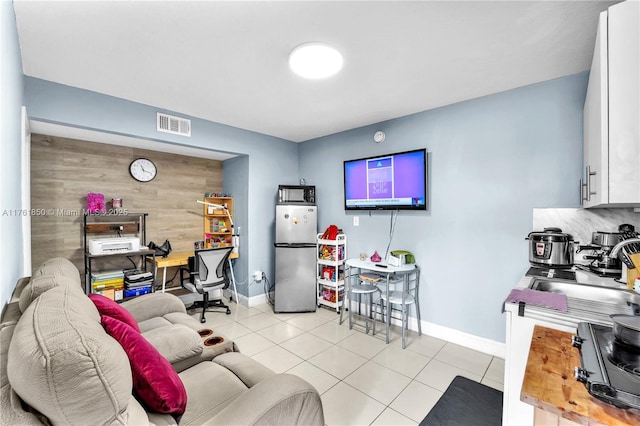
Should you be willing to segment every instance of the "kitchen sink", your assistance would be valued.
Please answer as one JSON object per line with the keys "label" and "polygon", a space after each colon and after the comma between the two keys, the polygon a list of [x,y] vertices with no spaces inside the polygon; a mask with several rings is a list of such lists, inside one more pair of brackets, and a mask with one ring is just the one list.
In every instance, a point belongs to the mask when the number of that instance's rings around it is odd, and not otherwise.
{"label": "kitchen sink", "polygon": [[545,279],[534,278],[528,288],[535,290],[565,294],[568,298],[569,310],[574,311],[590,312],[604,315],[619,314],[631,314],[640,315],[640,295],[632,291],[625,288],[619,288]]}
{"label": "kitchen sink", "polygon": [[624,289],[586,284],[574,283],[540,279],[535,278],[529,288],[534,290],[558,293],[563,293],[569,297],[618,304],[626,305],[630,303],[640,304],[640,295],[630,290]]}

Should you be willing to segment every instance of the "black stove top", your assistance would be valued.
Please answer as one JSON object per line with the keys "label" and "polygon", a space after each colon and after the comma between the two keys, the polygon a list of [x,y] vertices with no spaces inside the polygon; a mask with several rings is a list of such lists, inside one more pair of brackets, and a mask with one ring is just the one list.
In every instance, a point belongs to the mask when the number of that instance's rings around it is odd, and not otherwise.
{"label": "black stove top", "polygon": [[640,352],[635,348],[618,343],[614,338],[612,327],[589,323],[579,323],[578,328],[578,342],[574,345],[579,347],[582,366],[576,368],[576,377],[579,381],[584,382],[590,394],[599,399],[621,408],[633,408],[640,409]]}

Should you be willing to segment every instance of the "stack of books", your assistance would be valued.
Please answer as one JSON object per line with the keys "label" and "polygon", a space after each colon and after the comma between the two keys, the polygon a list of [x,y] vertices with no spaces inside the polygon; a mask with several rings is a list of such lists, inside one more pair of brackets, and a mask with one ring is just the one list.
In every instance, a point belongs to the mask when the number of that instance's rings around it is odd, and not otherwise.
{"label": "stack of books", "polygon": [[93,294],[94,293],[100,294],[112,300],[122,300],[124,296],[124,279],[125,275],[122,270],[114,270],[112,271],[108,271],[96,272],[91,274],[91,281]]}
{"label": "stack of books", "polygon": [[124,274],[124,297],[131,297],[150,293],[153,285],[153,277],[152,272],[135,270],[133,271],[129,271]]}

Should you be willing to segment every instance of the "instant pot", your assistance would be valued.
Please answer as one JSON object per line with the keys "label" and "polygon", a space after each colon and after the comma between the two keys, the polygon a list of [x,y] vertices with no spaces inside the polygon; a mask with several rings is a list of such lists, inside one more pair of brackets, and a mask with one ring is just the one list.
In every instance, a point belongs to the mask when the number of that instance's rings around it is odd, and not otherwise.
{"label": "instant pot", "polygon": [[526,239],[529,240],[529,261],[532,266],[563,267],[568,268],[573,265],[575,248],[574,247],[574,240],[572,235],[565,233],[559,228],[545,228],[540,232],[533,232],[529,233]]}

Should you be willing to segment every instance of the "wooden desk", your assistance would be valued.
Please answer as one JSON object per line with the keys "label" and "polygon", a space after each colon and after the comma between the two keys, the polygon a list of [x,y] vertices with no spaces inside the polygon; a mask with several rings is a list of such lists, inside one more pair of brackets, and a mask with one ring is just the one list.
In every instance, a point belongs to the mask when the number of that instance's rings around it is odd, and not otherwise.
{"label": "wooden desk", "polygon": [[[188,258],[194,255],[193,251],[189,252],[183,252],[173,253],[165,257],[155,257],[154,262],[154,271],[156,278],[158,268],[163,268],[162,283],[162,293],[166,291],[165,284],[166,286],[166,272],[168,267],[176,267],[188,265]],[[229,265],[231,273],[231,277],[236,298],[236,304],[238,301],[237,296],[237,292],[235,284],[235,279],[231,260],[239,257],[238,253],[233,253],[233,251],[229,257]]]}
{"label": "wooden desk", "polygon": [[591,396],[584,385],[574,378],[574,367],[580,365],[580,359],[579,350],[571,345],[572,334],[536,325],[533,333],[530,350],[521,392],[521,400],[536,407],[536,424],[559,424],[550,422],[549,414],[554,415],[561,419],[566,419],[581,425],[640,425],[640,414],[638,410],[620,409],[599,400]]}

